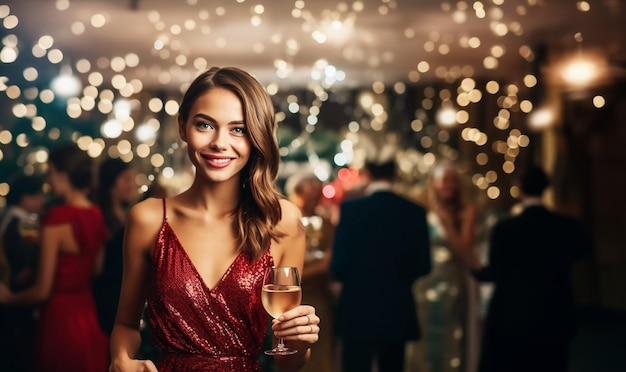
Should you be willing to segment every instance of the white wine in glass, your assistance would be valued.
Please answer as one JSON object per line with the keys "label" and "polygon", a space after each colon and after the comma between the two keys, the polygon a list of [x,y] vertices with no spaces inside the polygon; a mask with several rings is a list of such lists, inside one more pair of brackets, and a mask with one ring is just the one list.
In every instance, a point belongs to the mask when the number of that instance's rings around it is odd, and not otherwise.
{"label": "white wine in glass", "polygon": [[[262,303],[268,314],[274,318],[278,318],[283,313],[300,305],[302,296],[298,267],[271,267],[266,270],[262,290]],[[264,351],[268,355],[289,355],[298,352],[295,350],[286,348],[281,337],[277,345],[274,349]]]}

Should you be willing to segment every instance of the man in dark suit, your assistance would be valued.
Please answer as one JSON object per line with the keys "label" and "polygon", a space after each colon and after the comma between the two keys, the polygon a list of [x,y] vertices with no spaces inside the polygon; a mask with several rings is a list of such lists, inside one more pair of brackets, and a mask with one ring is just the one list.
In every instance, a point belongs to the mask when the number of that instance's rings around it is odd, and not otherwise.
{"label": "man in dark suit", "polygon": [[474,271],[474,275],[478,280],[494,282],[494,293],[489,305],[485,326],[479,371],[484,372],[548,371],[553,372],[567,371],[569,344],[576,328],[575,313],[571,284],[571,265],[590,250],[590,243],[576,220],[550,211],[542,204],[541,196],[550,181],[541,168],[532,166],[522,175],[520,185],[523,210],[519,215],[501,220],[492,229],[490,240],[489,265],[483,269]]}
{"label": "man in dark suit", "polygon": [[414,281],[429,272],[431,267],[430,246],[426,218],[426,212],[424,208],[394,193],[391,188],[395,173],[395,162],[388,162],[381,165],[370,163],[367,168],[372,180],[362,196],[345,201],[341,204],[339,222],[336,228],[330,266],[330,270],[335,279],[342,284],[335,321],[337,334],[342,343],[342,372],[367,372],[372,370],[373,361],[377,360],[379,372],[403,372],[405,343],[420,337],[415,303],[411,289]]}

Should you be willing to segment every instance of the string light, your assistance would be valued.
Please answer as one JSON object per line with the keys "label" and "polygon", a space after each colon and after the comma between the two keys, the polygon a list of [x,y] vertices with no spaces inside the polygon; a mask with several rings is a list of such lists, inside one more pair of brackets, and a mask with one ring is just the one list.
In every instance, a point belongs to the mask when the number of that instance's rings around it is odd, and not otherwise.
{"label": "string light", "polygon": [[[487,94],[493,95],[501,109],[492,125],[503,133],[522,121],[511,118],[511,111],[531,113],[530,129],[540,128],[553,120],[540,110],[533,112],[533,102],[522,97],[523,93],[501,93],[506,81],[495,78],[483,87],[479,86],[478,72],[495,73],[503,68],[505,58],[515,54],[509,51],[519,49],[518,59],[531,63],[535,55],[530,47],[504,47],[503,37],[520,36],[524,34],[524,19],[539,2],[531,2],[514,13],[504,11],[504,1],[493,1],[488,10],[481,2],[474,2],[471,9],[462,1],[455,7],[448,2],[442,3],[441,12],[458,24],[468,23],[470,18],[478,19],[486,32],[460,30],[457,34],[443,30],[422,31],[410,25],[402,28],[401,38],[409,40],[421,53],[420,60],[412,61],[411,71],[386,71],[388,65],[400,58],[391,51],[391,46],[377,46],[374,34],[356,32],[361,17],[366,17],[364,2],[338,3],[320,10],[298,0],[287,15],[297,21],[306,39],[313,39],[322,47],[341,46],[343,59],[320,58],[310,63],[305,72],[294,62],[316,52],[304,49],[305,40],[293,29],[275,33],[262,40],[256,37],[269,24],[275,10],[260,1],[251,7],[246,26],[251,29],[252,51],[261,58],[271,55],[275,66],[269,74],[259,70],[257,76],[268,86],[268,91],[279,100],[287,95],[292,83],[304,79],[308,85],[299,88],[313,93],[310,100],[302,98],[283,107],[276,117],[300,116],[302,121],[290,143],[280,149],[286,159],[306,144],[308,162],[317,167],[320,176],[330,178],[332,172],[319,156],[315,138],[326,124],[321,112],[329,98],[336,99],[356,81],[371,82],[370,88],[359,87],[359,106],[367,114],[361,117],[356,114],[340,124],[346,133],[337,152],[329,158],[340,168],[359,161],[360,135],[372,131],[382,135],[394,130],[392,117],[396,108],[384,98],[393,95],[400,97],[415,90],[417,81],[432,88],[432,94],[418,96],[421,111],[404,123],[415,138],[414,143],[427,152],[411,161],[422,173],[439,158],[457,156],[450,136],[438,135],[437,130],[448,130],[459,124],[470,130],[465,140],[479,147],[497,141],[496,136],[487,136],[488,130],[475,129],[476,113],[471,106],[482,101]],[[78,99],[68,101],[66,112],[72,118],[101,118],[100,133],[104,139],[85,147],[93,156],[118,147],[117,140],[133,141],[121,155],[151,160],[150,166],[168,169],[167,178],[172,179],[178,168],[165,168],[176,156],[185,156],[180,147],[163,147],[155,138],[166,133],[166,123],[173,120],[177,112],[178,91],[164,94],[155,93],[152,81],[169,88],[190,81],[194,74],[208,66],[207,58],[188,56],[195,35],[202,35],[211,54],[237,48],[229,33],[221,34],[218,26],[232,14],[231,8],[222,6],[212,9],[198,9],[196,1],[188,1],[186,5],[194,10],[188,19],[175,21],[158,10],[150,10],[146,18],[155,37],[135,51],[97,58],[76,55],[78,76],[72,73],[63,50],[53,35],[42,35],[32,48],[30,57],[41,59],[50,65],[63,64],[58,78],[52,81],[51,89],[57,97]],[[0,53],[0,63],[11,65],[28,56],[28,48],[19,49],[19,17],[2,6],[0,12],[4,27],[10,34],[3,38]],[[112,25],[115,19],[94,9],[93,15],[86,17],[87,23],[75,22],[70,26],[75,38],[81,40]],[[564,68],[562,77],[574,85],[585,85],[594,79],[598,71],[588,62]],[[438,54],[453,57],[462,49],[470,50],[484,62],[483,68],[459,65],[447,65],[435,59]],[[24,99],[28,83],[22,87],[0,76],[0,91],[13,100]],[[62,136],[45,117],[38,116],[31,127],[53,139]],[[403,11],[399,3],[385,1],[375,11],[375,17],[394,17]],[[22,73],[33,86],[43,77],[45,68],[28,67]],[[461,89],[443,99],[435,91],[458,82]],[[505,171],[513,170],[516,153],[507,148],[501,152],[510,156]],[[388,85],[387,75],[392,72],[409,80]],[[523,79],[526,89],[536,88],[538,78],[528,75]],[[140,58],[138,52],[143,49],[150,50],[158,63]],[[351,64],[363,66],[364,74],[359,76],[345,67]],[[42,103],[54,103],[48,90],[39,92]],[[436,110],[442,102],[456,102],[463,110],[446,107]],[[70,2],[58,2],[58,11],[69,11]],[[577,5],[580,11],[587,13],[590,5],[581,0]],[[91,84],[83,92],[80,76]],[[26,134],[18,138],[22,145],[30,143]],[[499,197],[499,189],[490,188],[490,196]],[[131,110],[130,102],[136,102],[142,110]],[[597,108],[605,105],[599,97],[594,102]],[[476,165],[488,166],[482,155]],[[18,135],[13,135],[7,143],[17,142]],[[140,112],[148,117],[135,117]]]}

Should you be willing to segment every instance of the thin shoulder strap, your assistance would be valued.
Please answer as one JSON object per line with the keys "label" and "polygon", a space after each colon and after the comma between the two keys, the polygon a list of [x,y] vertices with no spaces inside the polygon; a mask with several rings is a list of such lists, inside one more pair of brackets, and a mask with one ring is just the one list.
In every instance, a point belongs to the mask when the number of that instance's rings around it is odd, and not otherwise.
{"label": "thin shoulder strap", "polygon": [[167,220],[166,203],[166,198],[164,197],[162,198],[163,210],[163,218],[165,222]]}

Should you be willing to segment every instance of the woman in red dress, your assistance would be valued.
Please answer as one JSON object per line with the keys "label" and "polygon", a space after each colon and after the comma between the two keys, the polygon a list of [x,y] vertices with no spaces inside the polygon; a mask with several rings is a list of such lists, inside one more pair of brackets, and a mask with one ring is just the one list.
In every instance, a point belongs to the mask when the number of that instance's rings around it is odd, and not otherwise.
{"label": "woman in red dress", "polygon": [[[140,342],[139,323],[146,298],[153,342],[163,353],[158,363],[159,372],[184,371],[261,372],[258,356],[263,351],[263,342],[269,317],[260,302],[264,269],[273,266],[295,266],[302,270],[304,262],[305,238],[299,209],[276,191],[274,183],[279,163],[274,110],[269,95],[255,78],[240,69],[214,67],[196,77],[183,97],[178,116],[179,133],[187,148],[189,158],[195,167],[195,178],[189,189],[174,197],[162,199],[151,198],[137,204],[131,209],[127,222],[124,246],[124,266],[123,283],[116,321],[111,337],[112,371],[157,371],[152,361],[136,360]],[[273,357],[280,370],[298,371],[309,357],[311,344],[317,342],[320,320],[312,306],[300,305],[275,319],[272,328],[276,337],[283,337],[287,348],[299,350],[295,355]]]}
{"label": "woman in red dress", "polygon": [[101,210],[89,201],[88,194],[92,179],[92,164],[88,154],[70,144],[51,151],[49,155],[49,182],[55,195],[62,203],[51,207],[46,211],[43,221],[39,270],[36,284],[23,292],[12,293],[4,286],[0,286],[0,303],[19,305],[41,303],[37,332],[34,370],[52,372],[82,371],[87,372],[103,372],[107,370],[108,360],[107,337],[99,328],[91,286],[91,281],[98,267],[107,232]]}

